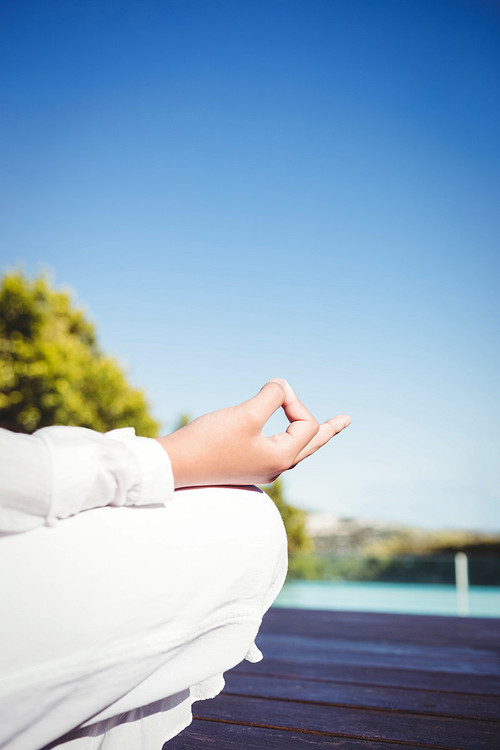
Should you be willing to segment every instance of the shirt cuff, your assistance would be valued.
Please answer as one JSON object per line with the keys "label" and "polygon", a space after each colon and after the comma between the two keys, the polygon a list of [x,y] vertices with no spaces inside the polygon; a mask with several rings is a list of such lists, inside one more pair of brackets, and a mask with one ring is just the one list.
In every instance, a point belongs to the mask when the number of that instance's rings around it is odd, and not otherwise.
{"label": "shirt cuff", "polygon": [[156,439],[136,436],[133,428],[121,428],[107,432],[106,436],[126,443],[135,456],[140,468],[141,480],[139,484],[131,488],[127,498],[126,505],[160,504],[172,500],[174,492],[174,479],[170,460],[167,453]]}

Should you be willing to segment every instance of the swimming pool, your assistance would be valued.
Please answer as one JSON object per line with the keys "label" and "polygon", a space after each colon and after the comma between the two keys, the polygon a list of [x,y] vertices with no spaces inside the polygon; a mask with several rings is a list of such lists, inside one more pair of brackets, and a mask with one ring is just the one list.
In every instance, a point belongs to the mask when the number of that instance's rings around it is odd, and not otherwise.
{"label": "swimming pool", "polygon": [[[287,581],[273,606],[315,609],[343,610],[442,615],[459,615],[456,590],[454,585],[438,584],[416,584],[374,583],[342,581],[300,581]],[[472,586],[469,590],[469,615],[483,617],[500,617],[500,587]]]}

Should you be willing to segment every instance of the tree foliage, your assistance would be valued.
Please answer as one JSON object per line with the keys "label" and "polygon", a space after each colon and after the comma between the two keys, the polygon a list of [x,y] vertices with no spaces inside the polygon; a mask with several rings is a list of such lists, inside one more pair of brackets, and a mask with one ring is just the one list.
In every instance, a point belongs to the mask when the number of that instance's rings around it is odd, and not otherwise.
{"label": "tree foliage", "polygon": [[288,537],[288,551],[291,556],[312,550],[312,541],[308,535],[306,529],[306,512],[292,505],[288,504],[284,498],[282,480],[278,478],[270,485],[263,488],[275,503],[282,517]]}
{"label": "tree foliage", "polygon": [[101,431],[127,426],[133,426],[139,435],[155,437],[159,426],[149,414],[143,393],[129,386],[122,370],[115,360],[103,354],[98,346],[93,325],[86,319],[82,310],[74,307],[69,293],[52,289],[49,280],[44,275],[31,280],[18,271],[4,275],[0,288],[0,426],[19,432],[31,432],[42,427],[55,424],[83,426]]}

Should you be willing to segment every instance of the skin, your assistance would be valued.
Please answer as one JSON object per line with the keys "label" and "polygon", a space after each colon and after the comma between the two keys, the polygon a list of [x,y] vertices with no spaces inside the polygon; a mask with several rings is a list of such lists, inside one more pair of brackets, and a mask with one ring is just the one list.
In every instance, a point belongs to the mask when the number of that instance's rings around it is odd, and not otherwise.
{"label": "skin", "polygon": [[[297,397],[290,385],[283,378],[273,378],[261,388],[258,394],[239,405],[215,411],[200,417],[175,432],[157,439],[171,459],[175,488],[206,485],[241,485],[270,483],[280,475],[316,451],[352,422],[347,415],[337,415],[320,425]],[[290,424],[285,432],[269,437],[263,435],[262,430],[268,419],[281,406]]]}

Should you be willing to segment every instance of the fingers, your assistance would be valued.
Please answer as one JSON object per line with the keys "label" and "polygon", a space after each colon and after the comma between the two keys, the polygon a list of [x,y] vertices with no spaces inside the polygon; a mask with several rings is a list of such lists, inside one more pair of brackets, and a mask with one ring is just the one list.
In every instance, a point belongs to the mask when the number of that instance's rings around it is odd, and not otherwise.
{"label": "fingers", "polygon": [[347,415],[339,415],[320,425],[306,407],[297,397],[294,391],[286,380],[279,378],[273,378],[265,384],[258,394],[243,404],[253,414],[260,430],[274,412],[281,406],[290,423],[285,433],[279,434],[267,439],[273,442],[283,464],[288,462],[288,466],[295,465],[327,443],[333,436],[337,434],[350,424],[351,420]]}
{"label": "fingers", "polygon": [[302,449],[297,458],[295,463],[298,463],[315,452],[321,447],[326,444],[329,440],[351,424],[351,419],[346,415],[338,415],[320,425],[318,432],[308,444]]}
{"label": "fingers", "polygon": [[286,433],[294,439],[295,443],[295,451],[299,452],[312,440],[319,430],[319,426],[317,421],[301,401],[297,397],[290,385],[285,380],[285,387],[286,399],[282,406],[286,416],[290,423]]}
{"label": "fingers", "polygon": [[277,382],[284,388],[285,394],[285,398],[282,404],[284,412],[290,423],[286,433],[274,436],[273,441],[279,445],[288,455],[293,455],[293,460],[305,448],[318,432],[319,426],[315,418],[298,398],[292,388],[285,380],[279,379],[274,379],[269,382]]}
{"label": "fingers", "polygon": [[282,405],[286,415],[290,422],[292,423],[299,420],[314,420],[314,418],[305,406],[298,398],[290,385],[286,380],[276,378],[268,382],[277,382],[281,384],[285,392],[285,399]]}
{"label": "fingers", "polygon": [[276,378],[267,382],[255,396],[242,404],[254,414],[261,427],[263,427],[265,423],[279,407],[283,405],[286,397],[285,385],[286,381]]}
{"label": "fingers", "polygon": [[315,422],[314,418],[302,403],[298,399],[295,393],[287,381],[282,378],[271,378],[261,389],[257,395],[242,404],[252,409],[259,415],[263,425],[281,405],[290,423],[298,421],[304,421]]}

